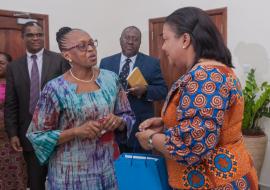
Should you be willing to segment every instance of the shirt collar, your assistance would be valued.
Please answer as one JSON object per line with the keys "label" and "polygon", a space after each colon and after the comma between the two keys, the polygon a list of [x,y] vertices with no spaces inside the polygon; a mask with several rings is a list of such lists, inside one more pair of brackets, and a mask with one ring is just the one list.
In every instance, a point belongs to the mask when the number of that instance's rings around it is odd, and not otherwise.
{"label": "shirt collar", "polygon": [[[37,55],[38,60],[43,54],[44,50],[44,49],[43,47],[39,52],[35,53],[35,55]],[[32,58],[30,57],[34,54],[32,53],[31,53],[27,51],[26,50],[27,57],[30,58]]]}
{"label": "shirt collar", "polygon": [[[125,62],[125,60],[129,57],[126,56],[122,53],[121,54],[121,62]],[[135,63],[137,55],[137,53],[135,56],[131,57],[128,58],[131,59],[132,63]]]}

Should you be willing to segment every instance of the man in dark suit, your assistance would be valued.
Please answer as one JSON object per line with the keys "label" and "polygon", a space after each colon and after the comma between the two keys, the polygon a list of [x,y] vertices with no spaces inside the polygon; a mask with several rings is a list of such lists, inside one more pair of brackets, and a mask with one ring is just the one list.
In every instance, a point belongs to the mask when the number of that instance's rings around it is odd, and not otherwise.
{"label": "man in dark suit", "polygon": [[[159,60],[139,52],[141,41],[141,32],[137,27],[133,26],[129,26],[123,30],[120,39],[120,43],[122,52],[102,59],[100,64],[100,68],[106,69],[114,72],[119,75],[120,80],[123,86],[127,91],[132,110],[134,111],[136,118],[136,122],[133,126],[129,139],[125,142],[118,142],[120,147],[121,152],[133,152],[135,149],[135,152],[145,152],[140,146],[134,134],[138,131],[139,124],[143,121],[154,116],[154,110],[153,101],[165,99],[167,92],[167,87],[161,73]],[[129,88],[126,81],[127,75],[136,67],[138,67],[142,73],[148,84],[147,86],[141,86],[139,85],[132,88]]]}
{"label": "man in dark suit", "polygon": [[6,90],[5,117],[5,125],[12,147],[16,151],[22,151],[27,165],[27,170],[30,188],[32,190],[41,190],[45,189],[45,183],[47,172],[47,167],[39,164],[31,144],[28,140],[25,135],[33,115],[34,109],[38,100],[40,92],[46,83],[50,80],[64,73],[71,66],[58,54],[44,49],[44,35],[42,26],[35,22],[27,22],[22,29],[22,37],[24,41],[26,49],[26,55],[15,61],[8,64],[6,76]]}

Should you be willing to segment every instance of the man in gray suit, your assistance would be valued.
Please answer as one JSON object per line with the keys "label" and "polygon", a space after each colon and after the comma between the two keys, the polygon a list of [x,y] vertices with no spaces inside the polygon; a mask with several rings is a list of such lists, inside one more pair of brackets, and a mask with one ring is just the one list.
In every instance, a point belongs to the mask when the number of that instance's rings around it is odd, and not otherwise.
{"label": "man in gray suit", "polygon": [[22,151],[26,162],[30,189],[37,190],[41,190],[45,189],[45,183],[47,172],[47,167],[39,164],[32,147],[25,135],[33,115],[34,109],[38,100],[40,92],[46,83],[50,80],[64,73],[71,66],[58,54],[44,49],[44,34],[42,26],[36,22],[27,22],[22,29],[22,37],[24,41],[26,49],[26,55],[19,59],[7,65],[6,82],[6,92],[5,115],[5,125],[12,147],[16,151]]}

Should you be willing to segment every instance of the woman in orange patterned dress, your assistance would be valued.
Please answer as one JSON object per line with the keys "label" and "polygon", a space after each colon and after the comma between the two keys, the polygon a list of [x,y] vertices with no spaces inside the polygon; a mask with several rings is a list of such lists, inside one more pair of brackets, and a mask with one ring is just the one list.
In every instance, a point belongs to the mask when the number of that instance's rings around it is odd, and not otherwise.
{"label": "woman in orange patterned dress", "polygon": [[163,107],[161,118],[152,118],[145,121],[139,126],[140,130],[136,135],[139,140],[141,145],[147,150],[154,149],[161,152],[166,158],[170,186],[175,189],[225,189],[242,190],[249,189],[254,190],[258,189],[258,181],[256,172],[252,160],[243,143],[243,139],[241,128],[244,105],[240,82],[234,73],[232,64],[230,51],[226,47],[220,34],[208,15],[199,8],[190,7],[186,7],[177,10],[167,17],[163,29],[163,35],[164,43],[162,47],[168,57],[169,63],[177,67],[181,68],[185,67],[186,73],[177,80],[172,86]]}
{"label": "woman in orange patterned dress", "polygon": [[5,91],[6,87],[5,78],[6,65],[11,61],[11,56],[3,52],[0,52],[0,190],[26,190],[26,178],[27,180],[24,161],[21,153],[17,153],[12,149],[7,135],[4,130],[4,111]]}

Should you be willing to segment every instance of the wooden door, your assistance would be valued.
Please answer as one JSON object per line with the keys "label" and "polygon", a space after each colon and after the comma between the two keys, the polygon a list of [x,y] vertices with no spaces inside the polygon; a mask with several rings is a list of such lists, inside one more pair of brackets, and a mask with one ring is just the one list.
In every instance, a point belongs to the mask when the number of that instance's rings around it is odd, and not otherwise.
{"label": "wooden door", "polygon": [[227,7],[223,8],[211,10],[206,11],[213,21],[221,34],[226,45],[227,43],[227,8],[225,8]]}
{"label": "wooden door", "polygon": [[0,51],[2,51],[8,53],[12,56],[13,60],[18,58],[25,54],[25,49],[23,41],[21,36],[21,32],[22,24],[29,21],[33,20],[37,21],[43,26],[45,41],[45,48],[49,49],[49,42],[48,15],[37,14],[29,13],[25,13],[13,11],[0,10]]}
{"label": "wooden door", "polygon": [[[160,65],[162,72],[164,78],[169,89],[173,83],[175,81],[182,75],[186,72],[185,71],[184,68],[180,69],[178,69],[169,65],[168,62],[167,58],[161,48],[163,43],[162,36],[163,25],[165,20],[165,17],[160,17],[162,18],[157,18],[149,19],[149,54],[154,57],[158,58],[160,61]],[[221,33],[224,39],[224,40],[226,44],[227,36],[227,8],[221,8],[219,9],[209,10],[205,12],[207,12],[216,25],[218,29]],[[155,114],[156,116],[160,116],[160,112],[163,104],[163,102],[155,102]]]}

